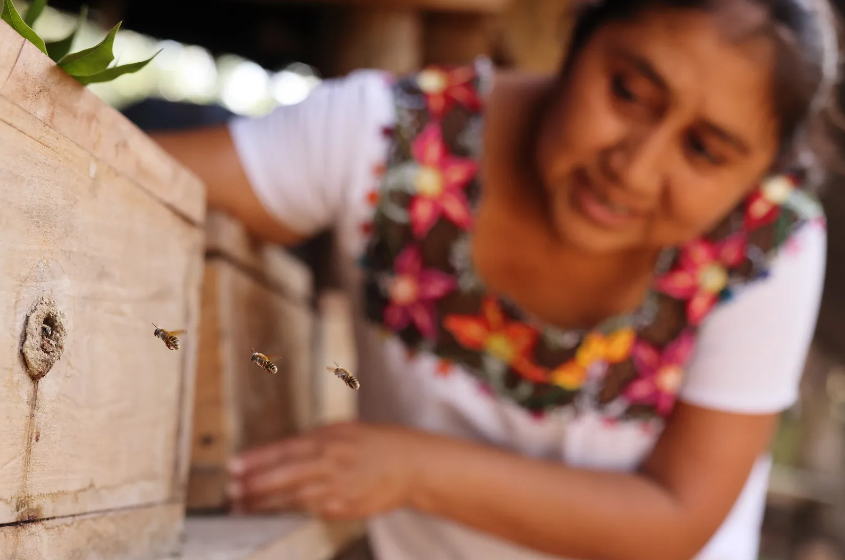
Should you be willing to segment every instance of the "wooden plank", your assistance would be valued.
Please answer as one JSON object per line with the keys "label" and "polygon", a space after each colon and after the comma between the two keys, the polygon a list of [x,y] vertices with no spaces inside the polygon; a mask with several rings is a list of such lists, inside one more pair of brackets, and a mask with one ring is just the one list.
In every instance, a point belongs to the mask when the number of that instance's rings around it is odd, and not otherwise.
{"label": "wooden plank", "polygon": [[224,256],[254,276],[268,283],[289,299],[308,304],[313,294],[313,279],[310,270],[298,259],[278,246],[262,243],[251,237],[242,223],[221,211],[213,210],[208,213],[206,225],[206,250],[211,253],[218,253]]}
{"label": "wooden plank", "polygon": [[[0,361],[5,367],[0,379],[0,425],[0,523],[64,516],[169,501],[178,485],[179,455],[177,451],[181,420],[180,408],[190,396],[191,355],[196,352],[195,330],[184,337],[180,353],[170,352],[152,334],[152,321],[170,329],[191,328],[196,321],[195,303],[201,277],[203,232],[111,167],[8,100],[0,96],[0,223],[3,227],[0,248],[0,322]],[[35,384],[27,374],[19,355],[25,316],[41,296],[50,296],[65,316],[67,336],[63,355],[47,375]]]}
{"label": "wooden plank", "polygon": [[174,558],[171,554],[178,549],[183,517],[181,505],[166,504],[93,515],[88,515],[0,527],[0,558],[7,560],[147,560],[155,558]]}
{"label": "wooden plank", "polygon": [[446,11],[451,12],[473,12],[495,14],[503,13],[515,0],[230,0],[238,3],[265,4],[323,4],[343,6],[388,7]]}
{"label": "wooden plank", "polygon": [[[308,424],[312,414],[310,380],[313,370],[312,339],[313,319],[310,309],[286,299],[225,259],[213,257],[207,260],[202,305],[204,312],[194,422],[193,453],[188,499],[190,509],[220,508],[225,505],[226,462],[236,453],[292,434]],[[268,374],[249,360],[253,348],[266,354],[282,354],[275,362],[280,370],[276,375]]]}
{"label": "wooden plank", "polygon": [[364,524],[360,522],[326,522],[300,515],[284,515],[260,517],[207,517],[187,518],[184,549],[179,557],[183,560],[322,560],[329,560],[364,533]]}
{"label": "wooden plank", "polygon": [[[195,175],[179,164],[121,114],[105,104],[92,92],[82,86],[58,67],[31,43],[23,41],[23,46],[8,77],[0,89],[0,97],[22,108],[103,162],[106,163],[196,224],[204,221],[205,208],[204,187]],[[0,51],[14,51],[21,43],[19,35],[4,22],[0,27]],[[5,77],[3,69],[11,57],[3,54],[0,58],[0,78]]]}
{"label": "wooden plank", "polygon": [[313,380],[313,384],[316,403],[315,424],[324,424],[357,419],[357,392],[351,390],[340,380],[325,370],[325,366],[331,366],[336,362],[355,374],[357,370],[357,356],[351,303],[343,292],[336,290],[326,290],[320,297],[318,302],[317,367]]}
{"label": "wooden plank", "polygon": [[497,38],[497,18],[485,14],[465,13],[432,12],[425,14],[424,20],[423,61],[424,65],[434,64],[459,65],[470,63],[478,56],[492,57]]}
{"label": "wooden plank", "polygon": [[520,0],[511,3],[503,18],[505,39],[508,51],[513,58],[517,69],[530,72],[553,73],[559,69],[565,50],[567,25],[571,23],[567,21],[566,14],[574,0]]}
{"label": "wooden plank", "polygon": [[376,6],[340,6],[325,13],[320,44],[322,49],[320,66],[327,77],[344,75],[359,68],[373,68],[401,74],[410,72],[420,68],[422,61],[422,22],[420,14],[416,9],[392,3]]}

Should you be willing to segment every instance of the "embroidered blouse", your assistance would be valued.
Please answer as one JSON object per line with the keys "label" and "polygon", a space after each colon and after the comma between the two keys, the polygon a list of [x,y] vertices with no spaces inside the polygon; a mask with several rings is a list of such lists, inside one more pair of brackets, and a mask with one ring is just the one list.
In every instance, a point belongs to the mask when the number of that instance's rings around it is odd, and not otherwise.
{"label": "embroidered blouse", "polygon": [[[654,281],[639,310],[607,320],[593,329],[561,329],[541,322],[501,295],[490,292],[474,271],[469,252],[473,221],[483,186],[479,178],[485,98],[492,86],[492,71],[485,59],[469,66],[452,68],[431,67],[399,79],[377,71],[358,71],[345,78],[324,82],[301,104],[279,108],[263,118],[233,120],[230,130],[252,186],[269,211],[290,227],[308,235],[328,226],[336,227],[339,268],[356,308],[361,416],[495,443],[520,453],[557,459],[572,465],[603,469],[633,469],[648,454],[678,398],[701,406],[741,412],[782,411],[795,401],[804,358],[815,326],[824,269],[824,219],[818,203],[802,188],[801,177],[787,174],[764,182],[713,230],[679,248],[665,250],[657,263]],[[370,521],[371,536],[378,559],[482,558],[492,560],[538,560],[546,557],[446,521],[400,510]],[[761,456],[731,514],[698,558],[754,559],[770,459]]]}

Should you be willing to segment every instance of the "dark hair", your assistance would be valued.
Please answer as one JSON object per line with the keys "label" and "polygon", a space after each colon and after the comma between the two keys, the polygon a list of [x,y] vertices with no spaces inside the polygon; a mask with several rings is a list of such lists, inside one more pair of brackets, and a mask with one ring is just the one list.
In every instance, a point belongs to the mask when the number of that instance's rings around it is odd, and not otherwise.
{"label": "dark hair", "polygon": [[[741,0],[746,3],[764,8],[768,13],[768,23],[760,30],[772,39],[776,47],[776,67],[774,71],[772,96],[775,112],[779,120],[779,150],[771,172],[791,170],[804,173],[818,171],[816,157],[820,149],[818,143],[819,137],[825,135],[826,127],[822,117],[829,102],[836,73],[836,33],[833,21],[833,12],[825,0]],[[586,2],[582,1],[576,8],[575,20],[571,35],[569,52],[563,70],[564,77],[572,62],[597,29],[610,22],[630,20],[646,10],[656,8],[693,9],[716,13],[740,0],[605,0]],[[814,183],[822,178],[816,175]]]}

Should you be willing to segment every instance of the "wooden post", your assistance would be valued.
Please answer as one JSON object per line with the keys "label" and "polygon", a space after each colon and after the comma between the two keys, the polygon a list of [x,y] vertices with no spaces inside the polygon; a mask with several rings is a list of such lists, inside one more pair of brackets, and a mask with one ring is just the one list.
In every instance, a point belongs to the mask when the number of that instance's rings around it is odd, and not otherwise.
{"label": "wooden post", "polygon": [[401,74],[411,72],[422,64],[422,26],[420,14],[416,9],[404,7],[333,6],[324,10],[324,32],[321,43],[321,68],[327,77],[341,76],[360,68],[381,69]]}
{"label": "wooden post", "polygon": [[510,9],[504,14],[504,30],[506,47],[517,69],[533,72],[553,73],[559,68],[565,49],[565,41],[568,22],[566,18],[566,13],[570,6],[572,0],[518,0],[510,4]]}
{"label": "wooden post", "polygon": [[424,17],[423,64],[436,64],[457,65],[469,63],[478,55],[492,56],[497,33],[497,19],[491,15],[474,13],[429,12]]}

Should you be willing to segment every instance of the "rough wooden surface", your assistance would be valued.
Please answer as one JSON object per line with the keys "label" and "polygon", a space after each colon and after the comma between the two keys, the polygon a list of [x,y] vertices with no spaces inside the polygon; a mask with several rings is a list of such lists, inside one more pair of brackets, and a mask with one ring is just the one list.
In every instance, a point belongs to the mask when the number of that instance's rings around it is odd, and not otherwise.
{"label": "rough wooden surface", "polygon": [[183,560],[329,560],[350,543],[364,534],[364,524],[359,522],[325,522],[299,515],[284,515],[264,517],[189,517],[186,522],[184,545],[181,554],[163,559],[177,558]]}
{"label": "rough wooden surface", "polygon": [[107,163],[118,172],[196,224],[203,222],[205,210],[204,190],[200,182],[185,168],[179,165],[141,131],[119,113],[106,105],[92,92],[82,87],[29,42],[25,41],[3,21],[0,29],[0,97],[28,112],[50,128],[64,136],[102,162]]}
{"label": "rough wooden surface", "polygon": [[506,45],[516,67],[521,70],[532,72],[553,73],[559,68],[565,49],[568,21],[565,16],[574,0],[520,0],[511,2],[503,18]]}
{"label": "rough wooden surface", "polygon": [[324,11],[320,45],[322,52],[320,65],[327,77],[344,75],[359,68],[375,68],[401,74],[416,70],[422,65],[422,18],[417,9],[399,5],[391,0],[389,4],[377,6],[332,7]]}
{"label": "rough wooden surface", "polygon": [[[225,506],[226,463],[236,452],[292,434],[308,425],[313,414],[310,384],[313,370],[313,316],[303,299],[310,289],[310,276],[303,266],[290,257],[260,260],[257,255],[272,255],[274,250],[253,248],[246,241],[236,244],[237,236],[229,237],[228,245],[223,245],[221,231],[232,232],[225,219],[214,219],[221,230],[209,235],[209,241],[217,247],[206,260],[203,300],[202,334],[194,412],[191,473],[189,482],[188,505],[191,509],[215,509]],[[269,355],[281,354],[275,362],[280,370],[273,376],[250,361],[252,349]]]}
{"label": "rough wooden surface", "polygon": [[357,415],[357,392],[350,389],[337,377],[325,370],[325,366],[333,366],[335,362],[355,374],[357,370],[357,358],[351,305],[344,293],[338,290],[326,290],[318,299],[317,354],[315,375],[312,383],[315,400],[314,424],[323,424],[355,419]]}
{"label": "rough wooden surface", "polygon": [[[152,321],[170,329],[193,328],[197,320],[195,301],[201,279],[202,232],[118,171],[0,96],[0,153],[4,154],[0,172],[0,223],[4,224],[0,245],[0,322],[0,362],[6,367],[0,382],[0,422],[4,432],[0,444],[0,524],[25,519],[60,516],[168,500],[172,495],[181,465],[177,451],[182,405],[189,398],[196,337],[188,333],[180,353],[168,351],[152,334]],[[66,316],[68,335],[62,359],[35,385],[23,370],[18,350],[24,321],[34,302],[45,294],[54,299]]]}
{"label": "rough wooden surface", "polygon": [[4,560],[144,560],[171,558],[178,548],[183,519],[183,511],[180,505],[166,504],[91,515],[55,519],[0,528],[0,557]]}

